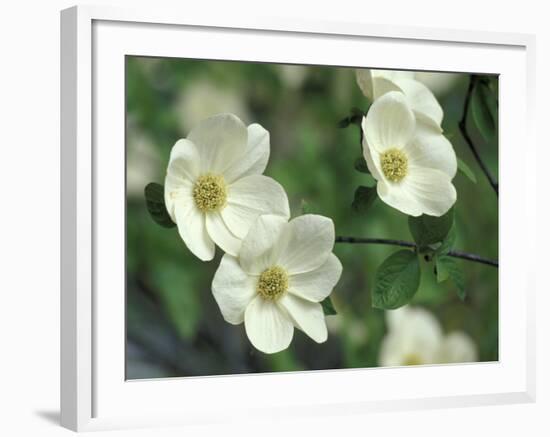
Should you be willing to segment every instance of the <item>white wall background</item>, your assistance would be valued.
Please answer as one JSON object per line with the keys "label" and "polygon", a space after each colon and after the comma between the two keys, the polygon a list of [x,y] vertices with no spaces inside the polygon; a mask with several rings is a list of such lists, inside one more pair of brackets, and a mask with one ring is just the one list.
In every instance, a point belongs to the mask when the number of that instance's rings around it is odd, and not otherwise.
{"label": "white wall background", "polygon": [[[0,16],[0,288],[0,436],[54,436],[71,434],[58,426],[59,304],[59,10],[79,2],[60,0],[29,0],[18,2],[3,2]],[[537,33],[537,121],[540,147],[538,156],[533,158],[533,169],[537,168],[539,179],[539,254],[526,254],[539,266],[538,315],[538,399],[536,404],[380,414],[295,420],[262,426],[246,425],[207,428],[128,431],[118,432],[122,436],[207,435],[295,436],[300,435],[371,435],[436,436],[521,435],[538,436],[549,435],[550,390],[549,373],[550,301],[546,281],[549,218],[546,193],[550,187],[544,175],[548,168],[550,143],[545,135],[550,117],[548,106],[550,67],[550,32],[545,2],[530,0],[515,2],[468,0],[394,0],[387,2],[362,0],[314,1],[280,0],[269,2],[242,0],[201,2],[156,0],[153,4],[158,7],[177,6],[227,16],[238,14],[379,23]],[[96,1],[97,4],[117,4],[137,6],[145,1]],[[519,154],[523,145],[517,144]]]}

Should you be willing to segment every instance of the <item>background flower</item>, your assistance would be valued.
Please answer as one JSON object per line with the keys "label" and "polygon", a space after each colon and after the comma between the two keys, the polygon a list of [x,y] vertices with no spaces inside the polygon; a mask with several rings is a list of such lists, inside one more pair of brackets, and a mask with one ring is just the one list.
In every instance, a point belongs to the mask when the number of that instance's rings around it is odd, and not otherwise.
{"label": "background flower", "polygon": [[161,159],[158,151],[148,134],[144,133],[134,120],[128,117],[127,124],[127,146],[128,150],[126,164],[126,185],[127,195],[141,200],[143,196],[145,186],[152,181],[157,180],[160,172],[160,167]]}
{"label": "background flower", "polygon": [[236,255],[240,249],[241,241],[258,215],[268,213],[279,214],[285,218],[289,217],[288,199],[282,186],[271,178],[262,175],[269,159],[269,133],[257,123],[247,127],[235,115],[221,114],[202,121],[189,134],[187,138],[179,140],[172,149],[165,182],[165,201],[168,212],[178,227],[179,234],[191,251],[203,261],[213,259],[216,244],[229,254]]}
{"label": "background flower", "polygon": [[476,347],[471,338],[462,332],[453,332],[447,335],[444,334],[436,317],[425,309],[418,307],[405,306],[396,310],[387,311],[386,316],[388,332],[382,341],[379,359],[380,366],[392,366],[415,365],[442,363],[472,362],[477,360],[477,354]]}
{"label": "background flower", "polygon": [[279,75],[282,81],[291,89],[295,90],[301,87],[306,79],[309,70],[307,66],[293,65],[288,65],[280,64],[276,66]]}
{"label": "background flower", "polygon": [[424,84],[433,92],[436,97],[440,98],[446,96],[460,81],[463,76],[461,73],[443,72],[415,72],[414,79]]}
{"label": "background flower", "polygon": [[459,331],[454,331],[445,336],[439,349],[437,362],[444,363],[455,363],[474,362],[478,360],[478,355],[476,346],[472,339],[464,333]]}
{"label": "background flower", "polygon": [[249,111],[245,100],[242,94],[233,89],[208,81],[197,81],[192,86],[183,88],[179,93],[175,106],[175,110],[178,115],[179,126],[182,133],[186,133],[206,118],[222,113],[233,113],[246,123],[251,120]]}
{"label": "background flower", "polygon": [[274,353],[286,349],[292,340],[294,327],[300,329],[315,341],[321,343],[327,340],[327,328],[321,302],[330,294],[340,277],[342,270],[341,263],[332,252],[335,235],[332,219],[316,215],[303,215],[288,222],[280,216],[264,215],[257,219],[245,238],[238,258],[225,254],[212,282],[212,292],[226,321],[233,324],[245,323],[247,336],[256,348],[266,353]]}
{"label": "background flower", "polygon": [[373,103],[362,123],[363,137],[363,151],[369,170],[377,181],[377,193],[384,202],[406,214],[416,216],[424,214],[440,216],[446,213],[456,201],[456,191],[451,181],[456,173],[457,165],[456,156],[451,144],[443,135],[424,125],[416,122],[414,114],[403,93],[391,90]]}
{"label": "background flower", "polygon": [[403,93],[408,103],[418,120],[441,132],[441,124],[443,117],[443,111],[439,103],[429,88],[421,82],[414,80],[415,76],[414,72],[406,71],[384,70],[359,69],[355,71],[357,83],[365,96],[374,101],[389,92],[395,91],[399,91]]}

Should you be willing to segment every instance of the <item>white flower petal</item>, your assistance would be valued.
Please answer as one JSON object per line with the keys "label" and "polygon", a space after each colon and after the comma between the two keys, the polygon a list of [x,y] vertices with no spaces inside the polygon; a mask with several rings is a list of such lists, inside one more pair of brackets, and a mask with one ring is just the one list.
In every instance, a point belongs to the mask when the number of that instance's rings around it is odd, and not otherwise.
{"label": "white flower petal", "polygon": [[374,100],[391,91],[401,91],[399,87],[394,83],[398,79],[412,79],[414,76],[414,72],[391,70],[386,70],[356,69],[356,78],[358,85],[365,96],[372,100]]}
{"label": "white flower petal", "polygon": [[209,235],[216,244],[225,252],[231,254],[229,255],[237,256],[241,246],[241,239],[237,238],[229,229],[225,223],[220,213],[216,212],[206,213],[206,228]]}
{"label": "white flower petal", "polygon": [[332,251],[335,239],[335,231],[333,221],[329,218],[320,215],[306,214],[291,220],[285,228],[282,236],[277,245],[279,254],[277,263],[287,271],[290,275],[309,272],[316,269],[325,263]]}
{"label": "white flower petal", "polygon": [[193,184],[190,180],[184,179],[171,173],[167,173],[165,180],[164,193],[165,206],[173,222],[177,222],[174,209],[176,202],[194,203],[192,192],[193,188]]}
{"label": "white flower petal", "polygon": [[270,153],[270,137],[268,131],[258,124],[252,124],[247,127],[248,133],[248,139],[246,149],[241,157],[232,164],[229,168],[224,171],[224,176],[227,183],[231,183],[238,179],[254,174],[262,174],[267,166]]}
{"label": "white flower petal", "polygon": [[330,254],[326,261],[318,268],[306,273],[297,274],[289,276],[289,288],[288,292],[312,302],[319,302],[329,296],[336,284],[340,278],[342,271],[342,266],[339,260],[334,254]]}
{"label": "white flower petal", "polygon": [[377,193],[380,199],[388,205],[408,215],[414,216],[418,216],[422,215],[423,211],[420,205],[415,198],[411,197],[411,195],[405,188],[403,181],[400,183],[394,183],[386,181],[378,181],[377,186]]}
{"label": "white flower petal", "polygon": [[246,127],[239,118],[231,114],[219,114],[204,120],[195,127],[188,135],[188,139],[195,144],[201,157],[201,169],[202,173],[211,172],[217,174],[221,174],[238,159],[243,155],[246,149],[248,133]]}
{"label": "white flower petal", "polygon": [[447,94],[456,84],[460,79],[462,75],[461,73],[453,73],[431,72],[416,72],[415,77],[416,80],[421,82],[425,85],[437,96],[441,97]]}
{"label": "white flower petal", "polygon": [[200,158],[198,150],[194,143],[187,139],[179,139],[171,150],[167,172],[173,175],[181,177],[189,180],[193,180],[200,175]]}
{"label": "white flower petal", "polygon": [[401,325],[402,332],[407,335],[409,335],[422,340],[418,340],[425,343],[439,343],[442,339],[443,334],[438,319],[430,312],[420,307],[411,307],[409,310]]}
{"label": "white flower petal", "polygon": [[243,241],[239,255],[240,264],[247,273],[255,275],[259,275],[267,268],[273,266],[277,255],[274,250],[277,242],[280,240],[284,229],[287,225],[287,219],[283,217],[274,215],[263,215],[258,217],[251,227],[249,232]]}
{"label": "white flower petal", "polygon": [[372,147],[370,147],[366,140],[365,136],[363,136],[363,143],[362,141],[363,149],[363,156],[365,159],[368,168],[373,177],[378,181],[387,181],[387,180],[382,170],[381,165],[380,158],[380,154],[377,150]]}
{"label": "white flower petal", "polygon": [[403,336],[396,333],[391,333],[382,340],[380,351],[379,362],[381,366],[425,365],[438,363],[438,347],[439,343],[427,343],[420,341],[423,339],[413,337]]}
{"label": "white flower petal", "polygon": [[288,200],[286,193],[282,186],[272,178],[262,175],[250,175],[236,181],[228,187],[228,192],[227,205],[222,211],[222,215],[233,234],[242,239],[246,236],[252,224],[259,215],[268,214],[278,215],[288,218],[290,214]]}
{"label": "white flower petal", "polygon": [[406,146],[405,150],[409,160],[410,167],[421,167],[430,168],[443,171],[452,179],[456,175],[457,167],[457,160],[455,152],[449,140],[442,134],[430,126],[423,123],[417,123],[417,128],[413,140]]}
{"label": "white flower petal", "polygon": [[408,215],[417,216],[424,214],[435,216],[440,216],[444,214],[453,206],[456,201],[456,191],[449,176],[445,173],[441,171],[428,168],[410,166],[408,174],[402,181],[395,183],[384,181],[379,181],[377,185],[377,192],[382,201],[394,208]]}
{"label": "white flower petal", "polygon": [[478,359],[477,349],[475,344],[471,338],[462,332],[455,331],[448,334],[444,339],[439,352],[439,362],[444,363],[459,363],[476,362]]}
{"label": "white flower petal", "polygon": [[440,129],[440,127],[443,117],[443,111],[437,100],[433,94],[425,85],[418,81],[409,79],[396,79],[395,82],[398,87],[403,91],[411,107],[417,118],[426,120],[432,123],[433,127]]}
{"label": "white flower petal", "polygon": [[376,78],[384,78],[391,81],[396,81],[399,79],[414,79],[415,75],[415,71],[397,70],[393,70],[373,69],[373,76]]}
{"label": "white flower petal", "polygon": [[173,221],[175,221],[174,208],[174,200],[189,193],[189,188],[200,172],[200,157],[195,145],[190,141],[185,139],[181,139],[172,147],[166,174],[165,183],[165,203],[167,210]]}
{"label": "white flower petal", "polygon": [[397,334],[403,338],[403,341],[407,348],[408,355],[412,353],[420,357],[423,363],[430,364],[437,362],[437,355],[443,340],[443,333],[438,320],[433,314],[421,308],[412,308],[412,309]]}
{"label": "white flower petal", "polygon": [[279,352],[287,348],[290,344],[292,340],[294,328],[291,320],[274,302],[263,299],[261,296],[256,296],[247,307],[245,313],[245,327],[247,335],[252,344],[259,350],[265,353],[274,353]]}
{"label": "white flower petal", "polygon": [[327,327],[323,310],[321,304],[307,301],[291,294],[286,294],[277,302],[287,310],[296,328],[301,330],[315,341],[321,343],[327,341]]}
{"label": "white flower petal", "polygon": [[371,100],[374,100],[373,88],[372,71],[369,69],[356,69],[356,80],[359,87],[365,96]]}
{"label": "white flower petal", "polygon": [[400,329],[402,323],[404,323],[410,315],[410,311],[415,311],[408,306],[404,306],[397,309],[391,310],[386,311],[385,314],[386,322],[390,331],[392,331]]}
{"label": "white flower petal", "polygon": [[396,91],[400,92],[401,91],[394,81],[389,78],[381,76],[377,76],[375,75],[373,79],[373,89],[374,99],[377,99],[389,92]]}
{"label": "white flower petal", "polygon": [[412,139],[415,129],[415,117],[406,100],[404,94],[397,92],[389,92],[375,101],[370,108],[362,123],[363,132],[369,146],[375,149],[380,153],[393,148],[401,149]]}
{"label": "white flower petal", "polygon": [[403,189],[415,203],[424,215],[440,216],[444,214],[453,206],[456,201],[456,191],[448,175],[441,171],[427,168],[409,168],[409,173],[402,182]]}
{"label": "white flower petal", "polygon": [[209,261],[214,257],[215,249],[214,243],[206,231],[205,220],[204,214],[197,209],[193,202],[177,201],[174,208],[176,221],[179,233],[181,237],[191,252],[196,256],[203,261]]}
{"label": "white flower petal", "polygon": [[240,266],[237,259],[229,254],[225,254],[222,259],[213,279],[212,288],[213,295],[219,307],[225,321],[232,324],[241,324],[244,320],[244,314],[247,307],[252,300],[256,296],[255,279],[244,272]]}
{"label": "white flower petal", "polygon": [[388,333],[383,339],[380,346],[379,358],[378,360],[381,367],[399,366],[402,365],[407,353],[406,344],[404,344],[403,339],[394,333]]}
{"label": "white flower petal", "polygon": [[[383,340],[381,346],[379,362],[383,366],[395,366],[408,364],[409,361],[415,361],[415,364],[432,364],[437,362],[440,348],[443,338],[443,334],[438,321],[432,314],[421,308],[407,308],[407,310],[396,313],[397,317],[390,321],[388,317],[389,327],[389,332]],[[395,311],[401,310],[391,310],[392,315]]]}

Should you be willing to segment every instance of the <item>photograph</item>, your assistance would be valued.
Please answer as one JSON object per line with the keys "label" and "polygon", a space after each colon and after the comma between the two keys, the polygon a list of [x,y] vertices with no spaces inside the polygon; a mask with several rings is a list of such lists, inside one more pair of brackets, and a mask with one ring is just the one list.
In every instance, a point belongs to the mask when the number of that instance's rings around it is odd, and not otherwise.
{"label": "photograph", "polygon": [[287,437],[394,436],[405,437],[550,436],[550,381],[545,371],[550,365],[550,295],[545,277],[550,244],[547,170],[550,81],[550,28],[543,2],[460,1],[444,7],[436,0],[367,3],[359,0],[336,2],[200,2],[123,0],[84,1],[8,2],[3,9],[2,107],[4,111],[2,170],[3,200],[2,341],[2,436],[59,437],[93,432],[93,437]]}
{"label": "photograph", "polygon": [[499,75],[443,71],[411,71],[348,66],[302,65],[125,55],[126,253],[126,332],[125,371],[127,380],[408,366],[436,366],[499,361],[499,198]]}

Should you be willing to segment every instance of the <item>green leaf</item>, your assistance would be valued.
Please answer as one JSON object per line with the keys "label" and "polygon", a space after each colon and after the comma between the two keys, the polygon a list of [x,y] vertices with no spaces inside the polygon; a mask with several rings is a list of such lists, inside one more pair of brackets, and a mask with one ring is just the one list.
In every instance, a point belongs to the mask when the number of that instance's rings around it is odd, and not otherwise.
{"label": "green leaf", "polygon": [[472,113],[474,121],[484,139],[488,142],[493,140],[496,136],[498,123],[498,97],[491,89],[489,85],[489,79],[481,78],[476,81],[472,96]]}
{"label": "green leaf", "polygon": [[169,229],[177,225],[171,220],[171,219],[166,208],[164,200],[164,188],[162,185],[155,183],[149,183],[144,190],[146,205],[149,212],[153,220],[158,224]]}
{"label": "green leaf", "polygon": [[411,234],[418,246],[423,247],[443,241],[449,232],[453,224],[454,218],[454,208],[451,208],[447,213],[440,217],[424,215],[417,217],[409,216],[408,223]]}
{"label": "green leaf", "polygon": [[477,179],[474,173],[471,169],[465,162],[458,158],[457,159],[458,169],[472,182],[475,184],[477,183]]}
{"label": "green leaf", "polygon": [[335,309],[332,301],[330,297],[331,296],[327,296],[321,303],[324,314],[328,316],[329,315],[336,315],[337,313]]}
{"label": "green leaf", "polygon": [[345,117],[345,118],[339,121],[337,125],[338,128],[347,128],[351,123],[350,117]]}
{"label": "green leaf", "polygon": [[436,256],[437,255],[446,255],[452,248],[454,244],[456,237],[456,233],[454,224],[445,238],[437,248],[435,251]]}
{"label": "green leaf", "polygon": [[359,186],[355,192],[354,199],[352,203],[352,208],[357,212],[361,214],[365,214],[373,204],[377,197],[377,193],[375,188],[371,188],[366,186]]}
{"label": "green leaf", "polygon": [[366,161],[363,157],[358,157],[355,162],[354,165],[355,170],[359,172],[364,174],[363,181],[364,185],[369,188],[372,188],[376,186],[377,182],[371,174],[368,168]]}
{"label": "green leaf", "polygon": [[420,265],[417,254],[409,250],[402,250],[393,254],[385,260],[376,272],[372,301],[373,307],[383,309],[396,309],[408,303],[414,296],[420,284]]}
{"label": "green leaf", "polygon": [[435,272],[438,284],[439,283],[446,281],[449,277],[449,272],[444,263],[441,261],[442,257],[437,257],[436,255],[435,260]]}
{"label": "green leaf", "polygon": [[365,114],[360,108],[354,107],[351,109],[350,122],[352,124],[354,124],[360,127],[364,116],[365,116]]}
{"label": "green leaf", "polygon": [[444,255],[442,256],[437,256],[436,260],[437,278],[438,282],[442,282],[450,278],[450,279],[456,287],[456,291],[458,296],[461,300],[465,300],[465,287],[463,274],[462,270],[458,264],[453,258],[449,256]]}
{"label": "green leaf", "polygon": [[365,114],[361,109],[355,107],[351,109],[351,115],[346,117],[339,122],[338,125],[339,128],[345,128],[349,126],[350,124],[354,124],[360,127],[362,122],[362,120]]}
{"label": "green leaf", "polygon": [[355,170],[362,173],[370,174],[366,161],[364,157],[358,157],[355,162],[354,165]]}

